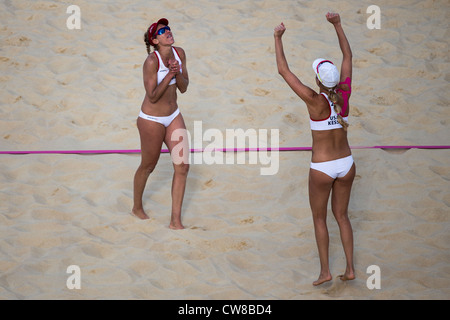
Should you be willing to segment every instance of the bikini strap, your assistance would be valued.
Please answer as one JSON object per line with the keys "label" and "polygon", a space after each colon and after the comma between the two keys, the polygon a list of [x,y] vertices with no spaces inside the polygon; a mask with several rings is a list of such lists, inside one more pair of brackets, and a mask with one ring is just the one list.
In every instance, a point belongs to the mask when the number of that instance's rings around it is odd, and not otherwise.
{"label": "bikini strap", "polygon": [[160,67],[160,62],[159,51],[158,53],[155,49],[154,53],[157,58],[158,64],[158,71]]}
{"label": "bikini strap", "polygon": [[181,59],[177,49],[174,47],[172,47],[172,48],[178,57],[178,58],[181,62]]}

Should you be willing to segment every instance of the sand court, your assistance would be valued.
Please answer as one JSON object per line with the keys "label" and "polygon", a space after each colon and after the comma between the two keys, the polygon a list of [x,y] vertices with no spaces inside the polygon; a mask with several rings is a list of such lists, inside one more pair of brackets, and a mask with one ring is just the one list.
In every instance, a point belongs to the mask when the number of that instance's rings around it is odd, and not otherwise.
{"label": "sand court", "polygon": [[[277,74],[272,29],[282,21],[286,24],[285,47],[291,68],[308,86],[315,87],[311,62],[318,56],[341,62],[333,28],[325,22],[326,11],[339,11],[353,51],[353,82],[348,136],[357,170],[348,211],[354,230],[356,280],[345,283],[336,278],[346,267],[337,224],[329,210],[331,282],[316,288],[311,285],[318,275],[319,264],[307,188],[311,151],[279,151],[279,168],[275,175],[261,175],[262,164],[191,164],[183,207],[183,231],[169,230],[171,181],[173,172],[170,156],[164,152],[144,192],[144,205],[151,219],[140,221],[129,214],[133,203],[132,178],[141,158],[138,153],[73,154],[0,154],[0,299],[432,299],[450,299],[450,149],[404,149],[358,148],[376,146],[449,146],[449,75],[447,15],[450,7],[446,1],[397,1],[381,2],[381,30],[366,28],[368,2],[352,0],[337,4],[329,1],[189,1],[160,1],[156,8],[147,1],[77,1],[81,15],[81,30],[67,28],[68,4],[56,1],[5,1],[0,4],[0,151],[81,150],[138,150],[139,140],[136,122],[143,96],[142,65],[146,55],[143,33],[151,22],[164,16],[169,19],[176,43],[187,53],[190,84],[187,92],[177,97],[188,130],[194,132],[194,121],[202,121],[203,130],[216,129],[225,135],[226,129],[278,129],[280,147],[311,147],[311,135],[306,107]],[[77,265],[81,271],[81,289],[67,288],[68,266]],[[381,289],[368,289],[368,266],[377,265],[381,272]]]}
{"label": "sand court", "polygon": [[[260,176],[256,167],[251,165],[209,166],[206,171],[200,166],[193,165],[186,195],[184,222],[186,230],[176,232],[168,229],[167,212],[170,208],[170,200],[166,195],[170,182],[171,165],[162,161],[149,184],[145,205],[150,208],[150,221],[140,221],[127,214],[132,200],[131,190],[124,184],[138,158],[134,155],[106,155],[90,156],[66,155],[6,156],[2,167],[20,166],[22,170],[33,171],[33,175],[17,175],[5,183],[9,192],[2,192],[2,280],[3,298],[122,299],[312,299],[332,298],[403,299],[444,298],[448,292],[447,281],[448,241],[447,218],[448,192],[444,191],[450,177],[433,172],[445,169],[444,163],[449,151],[433,151],[435,164],[415,173],[400,163],[408,158],[429,160],[421,150],[411,150],[399,155],[379,150],[355,150],[354,155],[357,162],[376,160],[373,168],[359,168],[349,212],[355,231],[355,262],[358,278],[349,284],[335,281],[318,289],[311,287],[310,279],[318,262],[307,195],[300,185],[307,183],[307,167],[295,163],[307,163],[308,153],[291,152],[282,154],[282,163],[295,166],[300,179],[293,181],[287,165],[281,166],[279,174],[270,177]],[[330,256],[333,273],[337,275],[345,266],[337,226],[330,216],[329,225],[331,237]],[[74,263],[82,269],[82,290],[68,290],[65,286],[66,268]],[[382,290],[368,290],[366,268],[374,264],[380,266],[382,273]],[[80,162],[87,168],[97,168],[95,183],[89,175],[67,175],[64,162]],[[229,190],[228,184],[244,181],[248,187],[243,193]],[[43,158],[50,164],[52,173],[30,164]],[[102,165],[106,160],[111,165],[125,167],[121,172],[112,174]],[[425,193],[421,183],[411,183],[411,176],[419,176],[429,187]],[[414,200],[404,192],[405,188],[415,194]],[[281,186],[273,191],[273,180]],[[101,189],[104,182],[111,187]]]}

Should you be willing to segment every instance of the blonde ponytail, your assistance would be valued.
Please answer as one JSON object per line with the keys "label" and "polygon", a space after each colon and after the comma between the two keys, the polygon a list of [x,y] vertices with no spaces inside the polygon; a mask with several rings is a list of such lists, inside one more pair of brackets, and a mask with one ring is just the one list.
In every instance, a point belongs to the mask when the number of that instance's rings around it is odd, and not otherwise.
{"label": "blonde ponytail", "polygon": [[349,125],[348,123],[344,121],[343,117],[341,115],[342,108],[338,103],[338,99],[339,97],[335,90],[336,87],[332,88],[327,88],[329,92],[328,95],[329,99],[333,102],[335,113],[336,111],[337,116],[337,120],[342,126],[346,132]]}

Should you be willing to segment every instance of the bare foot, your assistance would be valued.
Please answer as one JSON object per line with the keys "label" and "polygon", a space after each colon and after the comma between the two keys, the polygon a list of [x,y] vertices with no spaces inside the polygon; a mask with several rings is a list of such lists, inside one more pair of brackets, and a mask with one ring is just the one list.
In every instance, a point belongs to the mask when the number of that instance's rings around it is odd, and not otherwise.
{"label": "bare foot", "polygon": [[131,215],[132,215],[140,219],[144,220],[149,219],[149,216],[145,213],[143,209],[137,210],[133,209],[131,213]]}
{"label": "bare foot", "polygon": [[181,222],[179,215],[175,215],[175,218],[173,214],[172,213],[171,220],[169,226],[170,229],[175,230],[180,230],[185,228]]}
{"label": "bare foot", "polygon": [[170,229],[175,230],[181,230],[186,228],[180,223],[175,223],[171,222],[169,226]]}
{"label": "bare foot", "polygon": [[346,271],[345,274],[337,276],[343,281],[347,281],[356,279],[355,278],[355,275],[353,271]]}
{"label": "bare foot", "polygon": [[316,281],[313,282],[314,287],[320,285],[324,283],[332,280],[332,277],[330,273],[329,273],[322,275],[321,273],[319,277]]}
{"label": "bare foot", "polygon": [[185,229],[181,221],[181,213],[176,213],[172,212],[170,221],[169,228],[173,230],[178,230]]}

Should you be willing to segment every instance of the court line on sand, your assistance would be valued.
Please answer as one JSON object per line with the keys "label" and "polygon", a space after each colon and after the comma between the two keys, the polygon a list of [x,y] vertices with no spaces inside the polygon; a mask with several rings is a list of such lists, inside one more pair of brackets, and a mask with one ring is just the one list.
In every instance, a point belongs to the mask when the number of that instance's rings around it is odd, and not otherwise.
{"label": "court line on sand", "polygon": [[[41,150],[19,151],[0,151],[0,154],[73,154],[130,154],[141,153],[141,149],[126,149],[124,150]],[[201,152],[233,152],[270,151],[272,152],[277,151],[281,152],[292,151],[311,151],[313,147],[288,147],[270,148],[210,148],[190,149],[190,153]],[[393,146],[386,145],[384,146],[352,146],[351,149],[450,149],[450,145],[407,145],[401,146],[391,145]],[[161,153],[169,153],[168,149],[161,149]]]}

